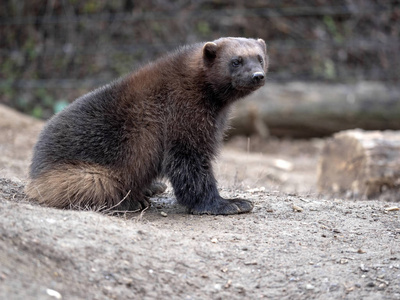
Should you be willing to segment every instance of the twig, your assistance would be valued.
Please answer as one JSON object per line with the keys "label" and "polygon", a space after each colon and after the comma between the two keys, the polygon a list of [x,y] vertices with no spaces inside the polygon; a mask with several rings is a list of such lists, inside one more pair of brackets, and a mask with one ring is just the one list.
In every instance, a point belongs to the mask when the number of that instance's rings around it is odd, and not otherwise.
{"label": "twig", "polygon": [[118,206],[127,198],[131,191],[132,190],[129,190],[122,200],[116,204],[100,212],[107,212]]}

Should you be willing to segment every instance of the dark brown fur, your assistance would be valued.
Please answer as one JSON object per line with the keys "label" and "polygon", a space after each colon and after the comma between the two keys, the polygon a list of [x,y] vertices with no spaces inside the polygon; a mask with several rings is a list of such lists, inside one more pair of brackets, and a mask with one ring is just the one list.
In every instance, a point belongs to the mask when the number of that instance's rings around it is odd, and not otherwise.
{"label": "dark brown fur", "polygon": [[26,188],[28,196],[48,205],[61,208],[122,209],[130,210],[143,209],[149,205],[145,192],[156,178],[166,177],[170,180],[179,203],[186,206],[193,213],[228,214],[247,212],[253,208],[251,202],[240,199],[227,200],[220,197],[212,170],[212,162],[216,155],[225,129],[230,105],[236,100],[247,95],[264,84],[264,78],[267,67],[265,41],[239,38],[223,38],[213,42],[186,46],[109,85],[98,89],[78,99],[48,122],[41,134],[35,148],[30,174],[31,179]]}

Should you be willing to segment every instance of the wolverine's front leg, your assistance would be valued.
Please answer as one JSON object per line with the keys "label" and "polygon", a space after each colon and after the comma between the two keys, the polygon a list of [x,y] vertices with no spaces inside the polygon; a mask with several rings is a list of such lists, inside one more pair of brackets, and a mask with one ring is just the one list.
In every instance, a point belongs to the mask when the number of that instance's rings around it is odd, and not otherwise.
{"label": "wolverine's front leg", "polygon": [[251,211],[254,205],[249,201],[242,199],[224,199],[219,195],[212,169],[211,160],[207,155],[196,150],[180,144],[171,149],[166,163],[166,172],[172,184],[178,202],[187,207],[192,214],[205,214],[224,215],[244,213]]}

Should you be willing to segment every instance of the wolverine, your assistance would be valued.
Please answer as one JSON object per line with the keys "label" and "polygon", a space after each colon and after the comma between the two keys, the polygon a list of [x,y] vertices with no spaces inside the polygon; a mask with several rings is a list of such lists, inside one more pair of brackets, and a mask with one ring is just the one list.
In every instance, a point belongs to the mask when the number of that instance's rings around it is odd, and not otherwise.
{"label": "wolverine", "polygon": [[46,205],[59,208],[102,210],[106,209],[127,210],[140,210],[150,206],[149,195],[162,191],[164,186],[156,182],[162,178],[168,179],[172,186],[178,203],[186,207],[189,213],[224,215],[250,212],[253,208],[252,202],[244,199],[224,199],[219,194],[212,164],[218,153],[232,104],[264,85],[268,66],[267,48],[264,40],[227,37],[208,42],[184,46],[124,77],[78,98],[62,111],[51,118],[44,127],[35,146],[26,191],[28,197]]}

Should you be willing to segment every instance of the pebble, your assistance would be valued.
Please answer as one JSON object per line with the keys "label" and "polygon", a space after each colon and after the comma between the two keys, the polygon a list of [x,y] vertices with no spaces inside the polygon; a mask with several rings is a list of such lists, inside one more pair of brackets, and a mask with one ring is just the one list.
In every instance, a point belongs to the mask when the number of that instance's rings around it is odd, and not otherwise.
{"label": "pebble", "polygon": [[365,272],[369,272],[369,268],[367,267],[364,266],[366,265],[362,264],[360,266],[361,271]]}
{"label": "pebble", "polygon": [[232,282],[233,281],[229,279],[225,285],[225,286],[223,287],[228,288],[231,286]]}
{"label": "pebble", "polygon": [[385,208],[385,211],[399,211],[400,209],[399,207],[395,206],[391,207]]}
{"label": "pebble", "polygon": [[306,284],[305,288],[307,289],[305,290],[313,290],[316,288],[311,284]]}
{"label": "pebble", "polygon": [[48,295],[57,299],[62,299],[62,297],[60,293],[54,290],[50,289],[46,289],[46,292]]}
{"label": "pebble", "polygon": [[384,290],[386,286],[384,283],[382,283],[378,286],[378,290]]}
{"label": "pebble", "polygon": [[369,287],[375,287],[375,283],[373,282],[369,282],[369,284],[368,282],[366,286]]}
{"label": "pebble", "polygon": [[161,214],[160,212],[161,216],[166,217],[168,216],[166,212],[162,211],[161,210]]}
{"label": "pebble", "polygon": [[292,206],[293,211],[298,212],[302,212],[303,210],[304,209],[294,204]]}

